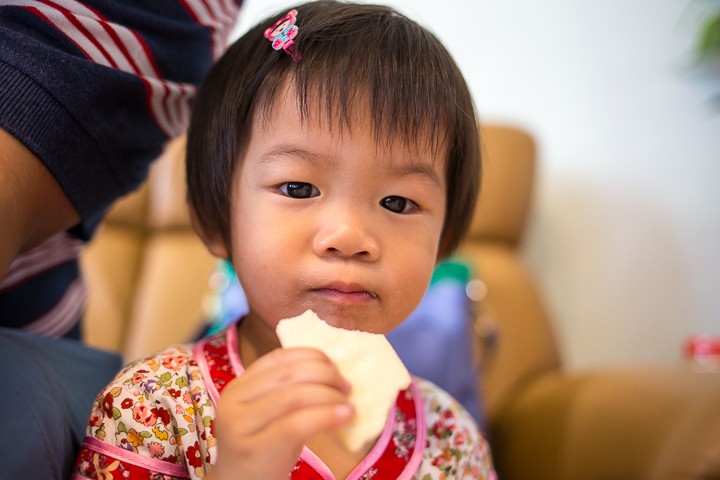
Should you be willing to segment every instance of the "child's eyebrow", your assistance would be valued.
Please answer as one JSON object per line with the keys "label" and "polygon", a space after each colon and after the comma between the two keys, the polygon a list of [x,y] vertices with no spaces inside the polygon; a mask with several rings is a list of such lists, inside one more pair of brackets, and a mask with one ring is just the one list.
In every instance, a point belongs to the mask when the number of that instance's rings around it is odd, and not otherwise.
{"label": "child's eyebrow", "polygon": [[438,187],[442,186],[441,181],[434,169],[430,166],[420,162],[413,162],[400,165],[390,166],[389,170],[394,175],[399,177],[407,175],[419,175],[425,177]]}
{"label": "child's eyebrow", "polygon": [[259,159],[260,164],[261,163],[271,162],[279,157],[283,157],[287,156],[296,157],[315,166],[326,166],[331,167],[335,165],[335,160],[322,156],[302,148],[288,144],[279,144],[264,152]]}
{"label": "child's eyebrow", "polygon": [[[262,154],[259,159],[260,164],[274,161],[281,157],[289,156],[295,157],[316,167],[321,168],[331,168],[337,165],[338,159],[318,154],[303,148],[298,147],[290,144],[278,144]],[[399,177],[410,175],[419,175],[426,178],[438,187],[442,187],[442,183],[435,170],[431,166],[424,162],[419,160],[415,161],[391,162],[387,170],[393,175]]]}

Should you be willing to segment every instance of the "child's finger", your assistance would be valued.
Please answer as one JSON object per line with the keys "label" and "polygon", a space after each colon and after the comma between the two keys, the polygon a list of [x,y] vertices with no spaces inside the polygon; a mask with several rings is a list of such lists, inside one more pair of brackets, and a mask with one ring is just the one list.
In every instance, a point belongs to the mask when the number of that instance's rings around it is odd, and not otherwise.
{"label": "child's finger", "polygon": [[285,416],[306,412],[319,407],[351,407],[346,396],[336,389],[324,385],[312,384],[297,384],[283,386],[266,395],[260,396],[248,401],[234,401],[231,405],[227,402],[223,404],[224,409],[223,413],[230,409],[232,418],[243,419],[235,423],[235,435],[253,435],[271,427],[273,423],[281,421]]}
{"label": "child's finger", "polygon": [[256,436],[259,442],[287,439],[303,442],[317,434],[336,429],[347,423],[354,414],[354,408],[348,404],[330,404],[315,406],[295,411],[283,417]]}
{"label": "child's finger", "polygon": [[275,361],[262,364],[255,368],[255,364],[242,375],[233,381],[232,393],[227,395],[231,396],[238,401],[247,401],[260,397],[274,390],[290,385],[308,383],[328,386],[344,393],[350,392],[350,385],[342,376],[334,363],[330,362],[320,351],[304,349],[296,352],[288,350],[286,355],[277,355]]}
{"label": "child's finger", "polygon": [[292,363],[307,360],[325,361],[331,364],[333,363],[324,353],[319,350],[312,348],[303,348],[298,347],[294,348],[277,348],[258,358],[246,371],[253,370],[259,372],[283,363]]}
{"label": "child's finger", "polygon": [[[225,461],[218,461],[215,472],[228,471],[237,478],[287,478],[288,473],[296,461],[306,440],[318,433],[335,429],[348,422],[354,413],[354,409],[350,405],[327,404],[314,406],[295,411],[270,424],[264,429],[260,430],[253,435],[245,435],[232,431],[218,430],[218,442],[229,442],[233,444],[234,455],[227,456]],[[234,422],[235,426],[240,422]]]}

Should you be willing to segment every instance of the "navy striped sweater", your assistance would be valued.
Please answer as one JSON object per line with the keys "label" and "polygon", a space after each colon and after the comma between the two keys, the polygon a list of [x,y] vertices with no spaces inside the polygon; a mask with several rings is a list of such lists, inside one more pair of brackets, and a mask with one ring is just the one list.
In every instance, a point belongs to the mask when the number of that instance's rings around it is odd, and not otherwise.
{"label": "navy striped sweater", "polygon": [[157,157],[167,140],[182,133],[188,124],[191,98],[213,62],[223,52],[242,0],[0,0],[0,125],[36,154],[52,173],[82,218],[81,224],[16,257],[0,286],[0,326],[22,328],[46,335],[77,337],[86,292],[78,268],[78,255],[113,201],[136,188],[146,176],[150,162]]}

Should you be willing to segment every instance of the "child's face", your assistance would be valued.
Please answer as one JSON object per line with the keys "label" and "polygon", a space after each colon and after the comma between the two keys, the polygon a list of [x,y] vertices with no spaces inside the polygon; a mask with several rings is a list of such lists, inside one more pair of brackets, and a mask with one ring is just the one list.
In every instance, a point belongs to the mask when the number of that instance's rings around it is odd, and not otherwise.
{"label": "child's face", "polygon": [[247,150],[233,179],[231,217],[231,249],[234,266],[247,296],[251,311],[247,321],[260,321],[273,329],[282,318],[298,315],[309,308],[332,325],[384,334],[403,321],[415,308],[425,292],[435,265],[445,212],[446,185],[443,158],[436,158],[419,138],[417,148],[407,148],[401,139],[386,146],[376,144],[368,114],[358,113],[350,131],[332,133],[314,117],[302,122],[293,95],[279,95],[268,123],[254,122]]}

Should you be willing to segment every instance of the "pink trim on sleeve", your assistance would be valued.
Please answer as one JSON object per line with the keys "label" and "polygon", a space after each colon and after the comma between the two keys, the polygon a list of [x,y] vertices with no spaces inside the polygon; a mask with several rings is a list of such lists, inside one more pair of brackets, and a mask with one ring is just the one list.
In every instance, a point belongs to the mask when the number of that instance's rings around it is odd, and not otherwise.
{"label": "pink trim on sleeve", "polygon": [[123,462],[137,466],[155,472],[170,475],[170,476],[187,478],[187,470],[185,466],[154,459],[143,456],[113,445],[105,443],[93,437],[86,437],[83,443],[83,448],[112,457]]}
{"label": "pink trim on sleeve", "polygon": [[415,405],[416,415],[416,436],[415,443],[412,455],[404,469],[396,480],[411,480],[419,468],[421,464],[425,448],[427,432],[426,431],[426,413],[421,393],[417,387],[416,380],[413,378],[411,389]]}
{"label": "pink trim on sleeve", "polygon": [[81,475],[77,473],[73,473],[71,477],[70,476],[71,480],[93,480],[83,475]]}

